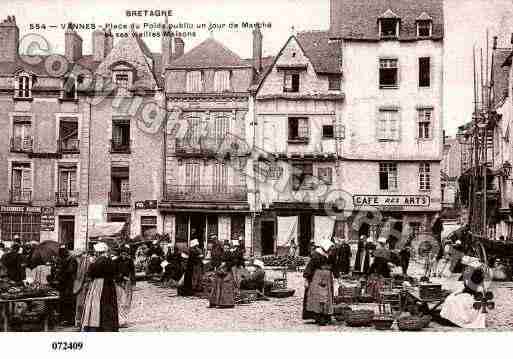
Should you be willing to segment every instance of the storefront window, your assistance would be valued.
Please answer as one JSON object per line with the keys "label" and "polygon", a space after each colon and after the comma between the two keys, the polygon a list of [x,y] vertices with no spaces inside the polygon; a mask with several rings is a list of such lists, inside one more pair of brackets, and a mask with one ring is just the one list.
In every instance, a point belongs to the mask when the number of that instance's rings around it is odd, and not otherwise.
{"label": "storefront window", "polygon": [[1,217],[2,219],[1,229],[2,241],[12,241],[15,235],[19,235],[22,241],[40,241],[40,213],[23,213],[3,213]]}

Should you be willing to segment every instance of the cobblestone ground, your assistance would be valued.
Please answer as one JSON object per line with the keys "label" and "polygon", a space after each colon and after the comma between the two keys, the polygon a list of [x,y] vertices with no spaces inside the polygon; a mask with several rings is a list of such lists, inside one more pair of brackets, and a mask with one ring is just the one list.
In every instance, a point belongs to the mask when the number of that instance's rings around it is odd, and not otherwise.
{"label": "cobblestone ground", "polygon": [[[375,331],[371,329],[363,329],[349,328],[342,324],[337,324],[321,327],[303,322],[301,318],[303,291],[303,283],[302,274],[298,272],[288,274],[289,287],[296,289],[295,296],[284,299],[276,299],[272,298],[268,301],[260,301],[249,304],[237,306],[232,309],[207,309],[208,301],[205,299],[177,297],[175,289],[164,289],[147,282],[138,282],[128,326],[123,331],[235,331],[364,331]],[[505,330],[513,328],[513,283],[497,283],[493,285],[496,307],[488,316],[487,323],[489,330]],[[428,331],[452,331],[461,329],[442,327],[435,323],[431,323]],[[458,284],[453,280],[443,279],[445,287],[454,287]],[[370,305],[371,308],[377,309],[375,305]]]}

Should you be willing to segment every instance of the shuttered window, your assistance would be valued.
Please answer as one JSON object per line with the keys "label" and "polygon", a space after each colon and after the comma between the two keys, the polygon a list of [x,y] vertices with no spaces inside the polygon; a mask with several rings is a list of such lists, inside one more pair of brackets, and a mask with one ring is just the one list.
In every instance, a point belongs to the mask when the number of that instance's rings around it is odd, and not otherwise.
{"label": "shuttered window", "polygon": [[201,167],[199,162],[191,161],[189,161],[185,163],[185,180],[186,184],[191,191],[199,191],[200,184],[201,182],[200,171]]}
{"label": "shuttered window", "polygon": [[202,92],[203,90],[203,73],[200,71],[189,71],[191,72],[187,72],[186,84],[186,88],[187,92]]}
{"label": "shuttered window", "polygon": [[214,74],[214,90],[215,92],[219,92],[230,91],[231,88],[230,83],[230,71],[226,71],[224,70],[222,71],[216,71]]}
{"label": "shuttered window", "polygon": [[380,109],[378,117],[378,129],[377,134],[378,140],[391,141],[399,141],[399,112],[396,110],[390,110]]}

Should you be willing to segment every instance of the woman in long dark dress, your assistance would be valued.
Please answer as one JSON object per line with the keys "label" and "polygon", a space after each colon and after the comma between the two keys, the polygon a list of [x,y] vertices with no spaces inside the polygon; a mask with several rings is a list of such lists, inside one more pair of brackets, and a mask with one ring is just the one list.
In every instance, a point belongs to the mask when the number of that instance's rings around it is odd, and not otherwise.
{"label": "woman in long dark dress", "polygon": [[365,252],[363,266],[363,273],[368,274],[369,272],[370,266],[371,256],[376,248],[375,244],[373,243],[371,239],[367,239],[365,246]]}
{"label": "woman in long dark dress", "polygon": [[333,304],[334,288],[333,277],[339,278],[339,273],[333,268],[333,264],[330,255],[334,244],[329,239],[323,239],[313,254],[305,270],[303,275],[305,279],[305,295],[303,309],[303,319],[315,319],[318,325],[325,325],[329,323],[333,314]]}
{"label": "woman in long dark dress", "polygon": [[209,308],[232,308],[235,304],[234,300],[235,298],[235,279],[233,273],[234,268],[237,262],[237,259],[233,252],[226,250],[223,255],[221,264],[216,271],[215,282],[209,298]]}
{"label": "woman in long dark dress", "polygon": [[190,248],[187,260],[186,265],[184,276],[184,281],[183,286],[179,287],[178,294],[181,296],[190,296],[202,291],[201,283],[203,272],[203,261],[202,263],[203,255],[201,250],[199,247],[199,242],[197,239],[193,239],[190,244],[191,248]]}
{"label": "woman in long dark dress", "polygon": [[182,265],[182,260],[180,250],[176,246],[167,253],[166,261],[169,262],[165,268],[165,272],[162,280],[169,286],[176,286],[176,285],[184,273]]}
{"label": "woman in long dark dress", "polygon": [[357,250],[355,258],[354,270],[357,271],[362,271],[362,260],[364,253],[366,238],[363,234],[359,239],[358,242],[357,246]]}
{"label": "woman in long dark dress", "polygon": [[81,325],[82,331],[91,331],[114,332],[119,330],[119,318],[115,284],[116,266],[112,260],[107,254],[108,248],[105,243],[99,243],[95,245],[95,251],[99,253],[99,257],[95,262],[91,264],[88,270],[88,275],[92,280],[85,302]]}

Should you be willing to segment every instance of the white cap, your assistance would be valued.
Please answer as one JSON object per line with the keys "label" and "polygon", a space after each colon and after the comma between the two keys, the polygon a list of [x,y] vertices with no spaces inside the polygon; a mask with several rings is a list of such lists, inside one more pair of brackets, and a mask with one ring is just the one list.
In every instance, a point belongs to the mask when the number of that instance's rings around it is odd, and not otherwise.
{"label": "white cap", "polygon": [[463,243],[459,240],[458,240],[454,243],[457,245],[461,245]]}
{"label": "white cap", "polygon": [[234,246],[239,246],[240,243],[239,240],[234,240],[230,243]]}
{"label": "white cap", "polygon": [[158,243],[158,241],[157,240],[153,240],[152,243],[153,245],[154,243],[154,245]]}
{"label": "white cap", "polygon": [[253,260],[253,265],[259,267],[263,269],[264,267],[264,262],[258,259],[254,259],[256,260]]}
{"label": "white cap", "polygon": [[378,240],[378,243],[384,244],[388,243],[387,242],[386,238],[382,237],[381,236]]}
{"label": "white cap", "polygon": [[367,237],[365,235],[361,235],[360,238],[362,240],[363,240]]}
{"label": "white cap", "polygon": [[191,247],[199,246],[199,241],[197,239],[193,239],[192,241],[191,239],[190,246]]}
{"label": "white cap", "polygon": [[373,242],[372,238],[368,237],[370,238],[367,238],[366,242],[368,243],[372,243]]}
{"label": "white cap", "polygon": [[335,244],[328,239],[326,238],[319,241],[319,247],[321,247],[325,252],[329,251],[329,249]]}
{"label": "white cap", "polygon": [[98,242],[98,243],[94,245],[94,250],[97,252],[106,252],[108,251],[108,247],[106,243],[102,242]]}
{"label": "white cap", "polygon": [[463,256],[461,260],[461,263],[468,266],[475,268],[479,268],[481,265],[481,264],[478,258],[474,257],[467,256]]}
{"label": "white cap", "polygon": [[185,253],[182,252],[181,255],[181,257],[185,259],[189,258],[189,256]]}

